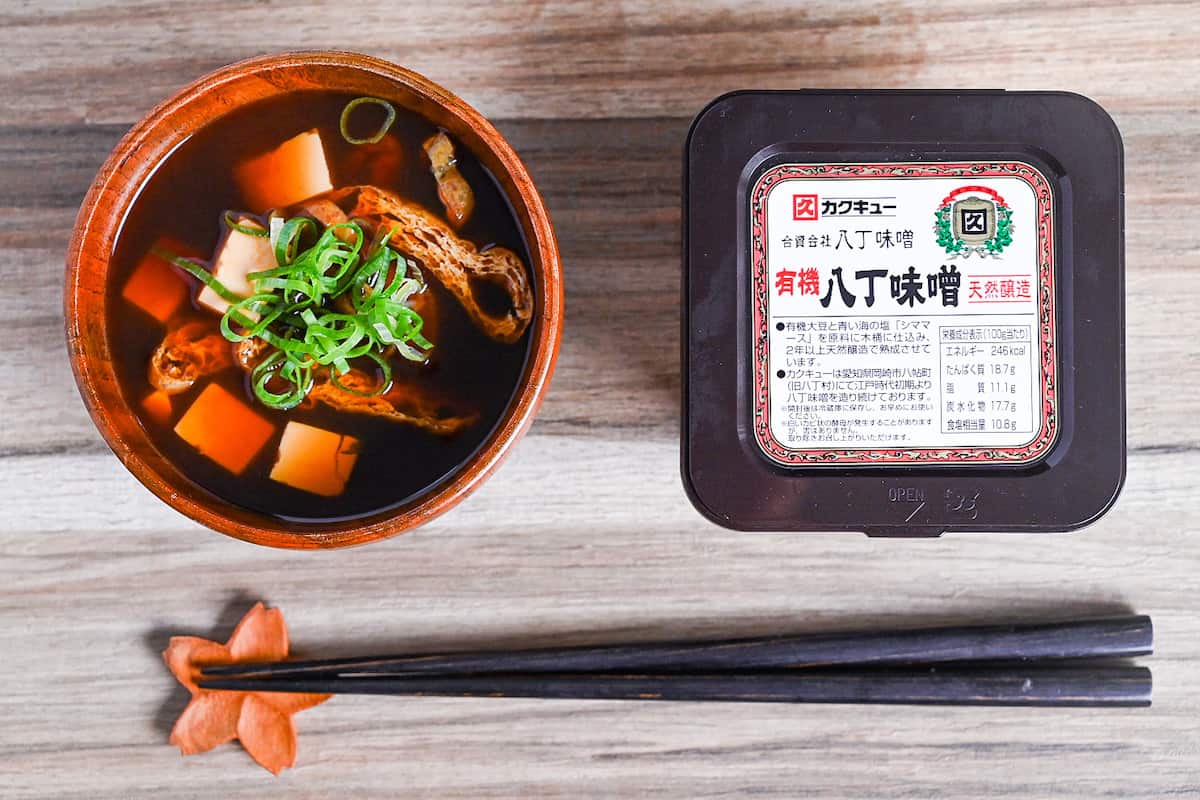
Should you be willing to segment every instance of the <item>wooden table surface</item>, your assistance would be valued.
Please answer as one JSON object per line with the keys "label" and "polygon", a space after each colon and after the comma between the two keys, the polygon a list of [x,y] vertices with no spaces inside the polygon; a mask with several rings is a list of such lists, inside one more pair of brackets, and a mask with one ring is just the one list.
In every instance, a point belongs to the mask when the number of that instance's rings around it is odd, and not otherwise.
{"label": "wooden table surface", "polygon": [[[1200,469],[1200,366],[1193,329],[1200,321],[1200,174],[1200,3],[951,1],[863,6],[849,2],[359,3],[18,0],[0,9],[0,321],[0,678],[0,797],[97,798],[742,796],[1120,798],[1200,795],[1200,534],[1194,500]],[[407,65],[450,87],[495,121],[532,169],[560,235],[566,275],[567,323],[557,375],[535,427],[490,482],[459,508],[418,532],[366,548],[324,553],[271,552],[205,531],[158,502],[123,469],[95,432],[77,395],[64,352],[60,289],[65,247],[81,195],[112,144],[156,102],[209,69],[252,54],[316,46],[360,49]],[[734,88],[832,86],[1053,88],[1087,93],[1111,111],[1124,135],[1127,157],[1129,481],[1115,510],[1082,534],[1054,536],[958,536],[932,541],[872,540],[856,535],[746,536],[712,527],[690,508],[678,480],[678,314],[681,145],[691,116],[715,95]],[[1155,616],[1155,707],[1128,711],[678,704],[341,697],[299,716],[299,767],[272,779],[236,745],[184,760],[165,740],[186,699],[158,657],[173,632],[222,637],[257,598],[284,608],[297,650],[312,655],[448,646],[535,645],[1093,614],[1132,609]]]}

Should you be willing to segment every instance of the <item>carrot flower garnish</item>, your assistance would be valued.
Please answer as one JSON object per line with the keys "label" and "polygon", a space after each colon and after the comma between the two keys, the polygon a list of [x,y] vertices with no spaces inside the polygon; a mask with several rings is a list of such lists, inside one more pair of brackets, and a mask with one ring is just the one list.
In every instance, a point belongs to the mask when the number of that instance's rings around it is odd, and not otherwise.
{"label": "carrot flower garnish", "polygon": [[274,774],[294,765],[296,754],[296,735],[292,714],[323,702],[331,696],[324,694],[221,691],[202,689],[196,683],[201,669],[209,666],[282,660],[288,656],[289,640],[282,614],[278,609],[268,609],[259,601],[241,620],[225,644],[190,636],[172,637],[163,655],[168,668],[193,696],[176,723],[168,740],[185,755],[197,754],[237,739],[256,762]]}

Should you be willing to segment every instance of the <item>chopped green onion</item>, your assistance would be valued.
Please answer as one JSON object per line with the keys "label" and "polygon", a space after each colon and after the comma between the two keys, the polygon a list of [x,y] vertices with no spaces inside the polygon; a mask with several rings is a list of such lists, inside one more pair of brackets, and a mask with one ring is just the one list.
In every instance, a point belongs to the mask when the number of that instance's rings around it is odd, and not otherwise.
{"label": "chopped green onion", "polygon": [[277,237],[272,237],[272,245],[277,262],[281,265],[286,265],[292,262],[298,249],[301,236],[307,228],[316,231],[316,224],[312,219],[305,217],[295,217],[284,222]]}
{"label": "chopped green onion", "polygon": [[[424,289],[424,280],[415,264],[386,246],[390,235],[384,234],[364,253],[365,235],[359,223],[349,222],[327,226],[309,248],[301,244],[306,234],[318,232],[317,224],[307,217],[271,218],[268,231],[257,231],[253,235],[269,235],[277,266],[246,275],[254,293],[245,298],[232,292],[198,262],[159,249],[154,252],[209,287],[230,304],[219,323],[222,336],[233,343],[257,338],[269,345],[268,355],[251,371],[250,384],[256,398],[270,408],[285,410],[297,407],[316,383],[318,369],[343,391],[362,396],[379,396],[392,386],[392,369],[384,353],[390,348],[407,360],[426,362],[433,345],[422,333],[423,318],[408,305],[413,295]],[[382,378],[370,391],[353,388],[341,380],[359,358],[371,360]],[[333,300],[346,296],[351,314],[334,308]],[[225,215],[226,225],[238,224],[233,215]]]}
{"label": "chopped green onion", "polygon": [[206,269],[194,260],[176,255],[161,248],[156,247],[151,249],[152,253],[188,273],[216,292],[220,297],[228,302],[237,302],[243,298],[228,289]]}
{"label": "chopped green onion", "polygon": [[[393,124],[397,115],[395,107],[388,101],[373,97],[363,96],[350,101],[343,109],[340,119],[340,131],[345,141],[353,145],[374,144],[381,141]],[[360,138],[352,136],[349,131],[349,120],[353,110],[364,104],[379,105],[385,110],[386,116],[378,131],[370,137]]]}
{"label": "chopped green onion", "polygon": [[229,229],[247,235],[258,237],[269,237],[268,231],[258,227],[251,227],[238,222],[231,211],[227,211],[223,216],[224,222]]}
{"label": "chopped green onion", "polygon": [[270,216],[268,223],[268,236],[271,246],[273,252],[285,221],[282,217],[276,216]]}
{"label": "chopped green onion", "polygon": [[[261,362],[252,372],[251,381],[256,397],[267,406],[280,410],[288,410],[296,407],[302,402],[312,388],[313,382],[311,367],[288,359],[282,351],[276,351]],[[284,382],[289,388],[282,392],[273,392],[267,385],[274,379]]]}

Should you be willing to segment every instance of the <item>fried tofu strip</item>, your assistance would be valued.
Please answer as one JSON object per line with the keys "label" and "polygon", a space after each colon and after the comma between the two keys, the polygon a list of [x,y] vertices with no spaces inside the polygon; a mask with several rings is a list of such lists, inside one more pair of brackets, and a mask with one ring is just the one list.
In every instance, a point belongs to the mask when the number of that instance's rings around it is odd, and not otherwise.
{"label": "fried tofu strip", "polygon": [[[350,218],[362,220],[374,227],[391,232],[389,245],[421,262],[422,267],[432,273],[459,301],[478,328],[491,338],[506,343],[516,342],[522,335],[532,320],[534,301],[525,265],[517,254],[506,248],[496,246],[480,253],[473,243],[459,237],[445,222],[418,204],[408,201],[393,193],[373,186],[356,186],[333,191],[326,196],[344,210]],[[496,315],[484,308],[475,294],[475,282],[490,283],[500,288],[509,302],[509,308]]]}
{"label": "fried tofu strip", "polygon": [[169,331],[150,359],[148,374],[150,384],[169,395],[185,392],[200,378],[219,372],[233,365],[230,345],[209,321],[194,321],[186,323]]}
{"label": "fried tofu strip", "polygon": [[453,143],[443,131],[423,142],[423,147],[429,159],[433,175],[437,181],[438,195],[443,204],[452,227],[459,228],[467,221],[474,209],[475,199],[471,187],[458,169]]}
{"label": "fried tofu strip", "polygon": [[256,337],[251,337],[236,343],[232,346],[233,358],[239,367],[248,372],[252,371],[267,355],[270,345],[263,339]]}
{"label": "fried tofu strip", "polygon": [[[343,412],[373,416],[412,425],[439,436],[450,436],[458,433],[476,422],[479,414],[472,412],[463,412],[449,407],[415,385],[394,382],[392,387],[382,395],[369,397],[343,390],[333,383],[327,375],[318,379],[309,394],[306,402],[320,403]],[[370,392],[375,384],[371,377],[358,370],[352,370],[338,379],[342,385],[360,392]]]}
{"label": "fried tofu strip", "polygon": [[[313,219],[324,228],[328,228],[350,222],[349,218],[341,208],[329,199],[311,199],[296,206],[296,211]],[[335,232],[335,236],[345,243],[353,244],[354,234],[350,229],[340,229]]]}

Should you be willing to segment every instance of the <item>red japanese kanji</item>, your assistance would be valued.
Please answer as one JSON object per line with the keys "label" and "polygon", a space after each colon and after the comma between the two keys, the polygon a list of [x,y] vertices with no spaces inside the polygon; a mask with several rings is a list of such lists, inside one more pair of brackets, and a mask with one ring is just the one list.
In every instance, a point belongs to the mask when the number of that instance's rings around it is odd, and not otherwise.
{"label": "red japanese kanji", "polygon": [[820,282],[818,268],[804,268],[799,271],[798,279],[799,291],[800,295],[810,295],[815,296],[820,294]]}
{"label": "red japanese kanji", "polygon": [[797,275],[796,271],[787,269],[779,269],[776,274],[775,285],[776,291],[778,296],[789,295],[794,295],[795,281]]}
{"label": "red japanese kanji", "polygon": [[812,221],[818,219],[818,196],[815,194],[797,194],[793,196],[793,219],[796,221]]}

